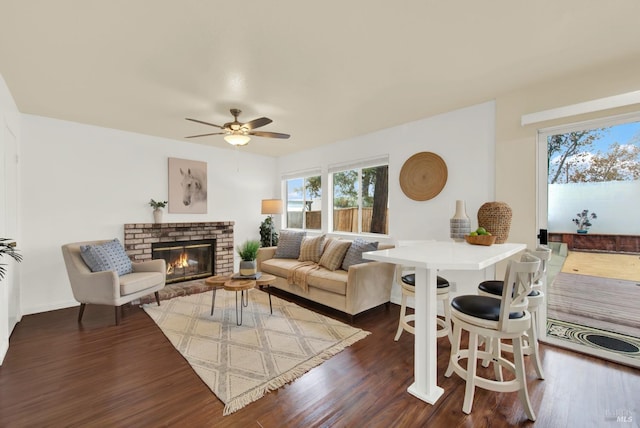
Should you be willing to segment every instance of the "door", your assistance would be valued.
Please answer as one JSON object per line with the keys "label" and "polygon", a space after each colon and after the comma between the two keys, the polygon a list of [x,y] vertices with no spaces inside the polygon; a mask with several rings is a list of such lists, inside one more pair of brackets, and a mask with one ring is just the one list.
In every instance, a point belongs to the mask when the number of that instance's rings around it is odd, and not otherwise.
{"label": "door", "polygon": [[[629,239],[640,239],[640,227],[623,214],[640,207],[637,196],[640,192],[640,181],[637,174],[640,167],[640,113],[541,130],[538,135],[537,166],[538,229],[547,229],[549,234],[549,246],[554,250],[544,287],[546,302],[540,313],[540,337],[542,341],[633,366],[640,367],[640,319],[636,306],[640,298],[640,265],[637,248],[616,248],[614,243]],[[558,148],[558,142],[579,138],[583,138],[569,155]],[[585,225],[581,216],[585,209],[592,230],[577,232]],[[618,169],[618,176],[605,176],[603,171],[608,171]],[[607,162],[608,167],[596,168]],[[638,207],[631,207],[636,202]]]}
{"label": "door", "polygon": [[[0,237],[18,239],[18,211],[19,207],[18,194],[18,138],[19,118],[18,114],[13,115],[9,113],[0,116],[0,176],[2,180],[0,187]],[[0,285],[0,364],[8,348],[10,334],[21,317],[20,302],[19,275],[17,271],[17,266],[14,260],[8,257],[4,257],[0,262],[7,265],[6,274]]]}

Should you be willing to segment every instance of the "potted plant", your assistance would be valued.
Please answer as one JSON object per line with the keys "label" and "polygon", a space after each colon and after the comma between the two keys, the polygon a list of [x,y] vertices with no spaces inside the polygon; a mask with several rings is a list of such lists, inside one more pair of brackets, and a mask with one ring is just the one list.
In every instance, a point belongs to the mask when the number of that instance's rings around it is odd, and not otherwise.
{"label": "potted plant", "polygon": [[[17,262],[22,261],[22,255],[16,252],[19,251],[15,247],[15,242],[8,238],[0,238],[0,258],[5,255],[7,255],[12,258]],[[0,264],[0,280],[2,280],[6,274],[6,270],[5,268],[6,264]]]}
{"label": "potted plant", "polygon": [[577,233],[581,233],[583,234],[588,232],[588,228],[593,225],[590,220],[598,219],[596,213],[589,214],[589,210],[584,209],[581,213],[576,214],[577,217],[571,220],[578,226]]}
{"label": "potted plant", "polygon": [[149,203],[150,206],[154,209],[153,213],[154,215],[154,219],[155,223],[161,223],[162,221],[162,217],[163,213],[162,208],[166,207],[167,202],[169,201],[156,201],[152,198]]}
{"label": "potted plant", "polygon": [[240,266],[240,275],[246,276],[253,275],[257,273],[257,267],[256,260],[258,251],[260,247],[260,241],[254,240],[247,240],[242,245],[237,247],[237,251],[242,260],[241,259]]}
{"label": "potted plant", "polygon": [[275,230],[272,217],[270,215],[262,222],[260,227],[261,245],[263,247],[277,246],[278,242],[278,234]]}

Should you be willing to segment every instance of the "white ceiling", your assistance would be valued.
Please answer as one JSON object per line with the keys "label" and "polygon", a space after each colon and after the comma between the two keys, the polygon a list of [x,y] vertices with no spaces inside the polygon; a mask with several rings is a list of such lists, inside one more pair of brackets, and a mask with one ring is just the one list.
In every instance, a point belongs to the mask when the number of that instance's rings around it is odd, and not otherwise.
{"label": "white ceiling", "polygon": [[213,128],[184,120],[189,117],[220,124],[231,120],[229,108],[242,108],[241,122],[267,115],[274,122],[259,130],[290,133],[290,140],[255,138],[240,150],[277,156],[379,130],[484,101],[517,88],[640,55],[639,0],[535,0],[438,1],[432,0],[328,0],[311,2],[298,0],[245,1],[179,0],[0,0],[0,71],[22,112],[230,149],[220,135],[187,141],[184,136],[217,131]]}

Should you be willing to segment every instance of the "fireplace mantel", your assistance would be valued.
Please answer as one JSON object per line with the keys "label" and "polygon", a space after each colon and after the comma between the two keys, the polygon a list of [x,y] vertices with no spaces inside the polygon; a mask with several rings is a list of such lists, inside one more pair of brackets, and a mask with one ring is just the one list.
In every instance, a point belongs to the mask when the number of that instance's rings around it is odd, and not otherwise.
{"label": "fireplace mantel", "polygon": [[174,223],[136,223],[124,225],[124,247],[132,261],[142,261],[152,259],[152,244],[163,242],[190,241],[216,239],[216,247],[215,274],[231,274],[234,270],[234,221],[228,221],[218,222]]}

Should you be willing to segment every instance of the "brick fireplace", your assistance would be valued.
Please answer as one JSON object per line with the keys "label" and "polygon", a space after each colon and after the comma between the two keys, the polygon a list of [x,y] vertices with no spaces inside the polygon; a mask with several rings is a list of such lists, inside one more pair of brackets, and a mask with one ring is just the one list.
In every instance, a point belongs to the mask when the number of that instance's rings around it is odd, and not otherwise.
{"label": "brick fireplace", "polygon": [[161,243],[173,244],[179,241],[181,245],[186,244],[194,244],[200,242],[212,243],[214,250],[214,255],[212,275],[233,273],[234,267],[234,250],[233,221],[220,222],[176,223],[137,223],[124,225],[124,247],[132,261],[141,261],[153,259],[153,247]]}

